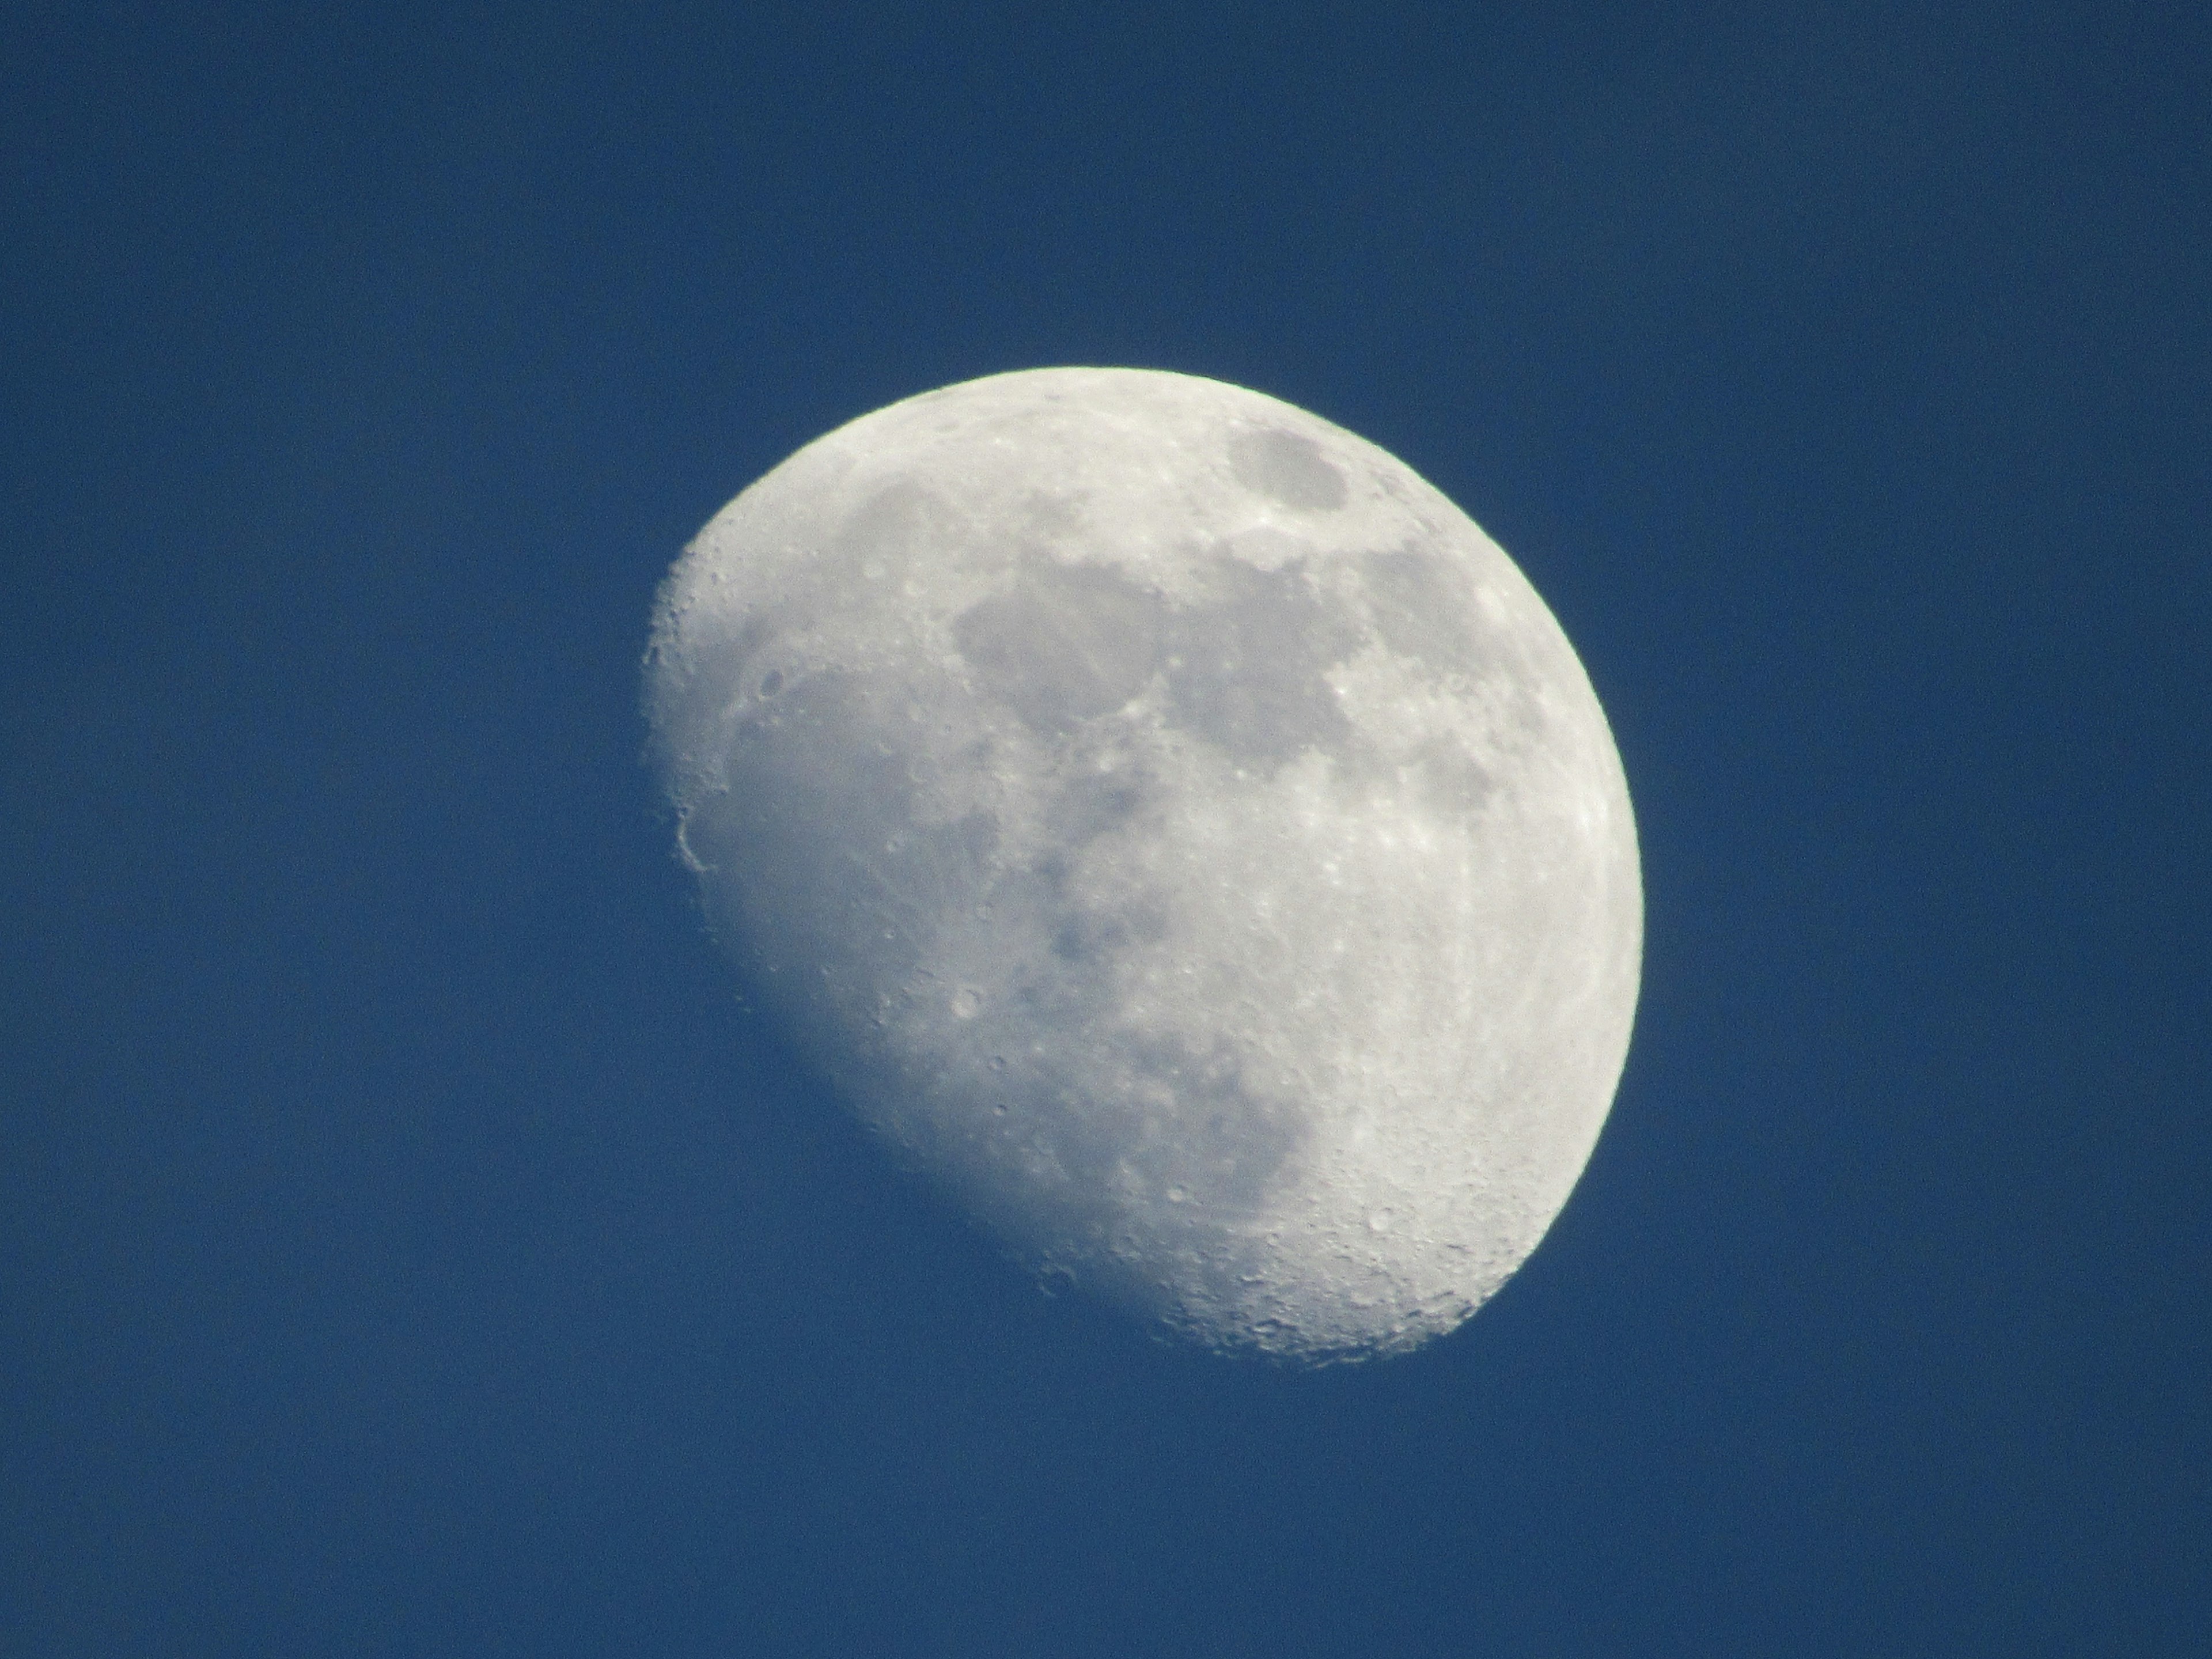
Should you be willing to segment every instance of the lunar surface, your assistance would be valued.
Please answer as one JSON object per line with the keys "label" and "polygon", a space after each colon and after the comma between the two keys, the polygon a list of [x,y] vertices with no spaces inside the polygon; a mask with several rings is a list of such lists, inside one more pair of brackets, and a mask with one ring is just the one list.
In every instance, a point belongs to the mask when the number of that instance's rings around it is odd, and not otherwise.
{"label": "lunar surface", "polygon": [[1608,1111],[1626,1054],[1641,970],[1642,900],[1632,812],[1614,743],[1579,659],[1514,562],[1449,501],[1393,456],[1310,414],[1246,389],[1165,372],[1060,368],[999,375],[917,396],[854,421],[793,454],[713,519],[662,587],[645,675],[654,751],[710,924],[756,1000],[856,1114],[987,1224],[1034,1271],[1091,1289],[1198,1343],[1312,1364],[1402,1351],[1460,1324],[1528,1257],[1571,1193]]}

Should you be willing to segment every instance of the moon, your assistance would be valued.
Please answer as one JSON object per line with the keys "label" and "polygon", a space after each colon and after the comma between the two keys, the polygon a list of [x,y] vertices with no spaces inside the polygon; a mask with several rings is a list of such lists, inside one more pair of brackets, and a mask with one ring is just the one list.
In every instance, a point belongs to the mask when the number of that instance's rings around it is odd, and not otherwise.
{"label": "moon", "polygon": [[852,1110],[1048,1279],[1087,1287],[1176,1337],[1306,1364],[1409,1351],[1465,1321],[1531,1253],[1569,1196],[1608,1113],[1626,1056],[1641,974],[1642,894],[1633,815],[1617,749],[1589,679],[1559,625],[1517,567],[1470,519],[1396,458],[1316,416],[1253,391],[1177,373],[1067,367],[994,375],[906,398],[822,436],[746,489],[702,531],[661,587],[644,673],[652,750],[709,924],[756,1003]]}

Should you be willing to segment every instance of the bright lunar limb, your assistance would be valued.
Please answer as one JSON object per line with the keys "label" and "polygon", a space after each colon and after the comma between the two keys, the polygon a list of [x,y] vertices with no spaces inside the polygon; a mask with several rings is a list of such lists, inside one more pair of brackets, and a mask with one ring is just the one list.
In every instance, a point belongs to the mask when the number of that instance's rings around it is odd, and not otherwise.
{"label": "bright lunar limb", "polygon": [[711,925],[758,1002],[854,1110],[1042,1272],[1085,1285],[1200,1343],[1313,1363],[1406,1350],[1463,1322],[1530,1253],[1568,1197],[1608,1111],[1626,1050],[1641,969],[1642,900],[1633,821],[1619,756],[1583,666],[1543,602],[1507,556],[1445,498],[1393,456],[1310,414],[1249,390],[1174,373],[1058,368],[998,375],[920,395],[856,420],[793,454],[714,518],[665,582],[645,670],[653,748]]}

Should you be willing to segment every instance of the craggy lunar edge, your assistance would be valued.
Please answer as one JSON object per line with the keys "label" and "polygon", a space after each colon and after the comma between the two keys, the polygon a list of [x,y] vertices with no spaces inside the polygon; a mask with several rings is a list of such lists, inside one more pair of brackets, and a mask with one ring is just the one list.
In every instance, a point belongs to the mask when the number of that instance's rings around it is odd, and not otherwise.
{"label": "craggy lunar edge", "polygon": [[711,925],[761,1006],[866,1121],[957,1194],[1035,1269],[1088,1286],[1200,1343],[1314,1363],[1402,1351],[1460,1324],[1525,1260],[1565,1200],[1606,1118],[1625,1058],[1641,972],[1642,900],[1632,814],[1615,744],[1565,635],[1517,568],[1472,521],[1395,457],[1313,416],[1254,392],[1172,373],[1063,368],[999,375],[920,395],[857,420],[799,451],[714,517],[662,587],[645,673],[653,748]]}

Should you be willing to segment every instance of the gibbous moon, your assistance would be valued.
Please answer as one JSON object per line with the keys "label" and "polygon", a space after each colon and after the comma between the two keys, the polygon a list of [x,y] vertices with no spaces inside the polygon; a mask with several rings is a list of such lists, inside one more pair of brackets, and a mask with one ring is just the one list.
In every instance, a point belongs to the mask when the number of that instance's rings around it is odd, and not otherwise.
{"label": "gibbous moon", "polygon": [[654,752],[710,924],[757,1003],[854,1112],[1042,1273],[1088,1288],[1197,1343],[1314,1364],[1405,1351],[1462,1322],[1528,1257],[1567,1199],[1606,1118],[1625,1059],[1639,983],[1643,907],[1632,815],[1616,746],[1574,649],[1519,568],[1471,520],[1397,459],[1315,416],[1251,391],[1174,373],[1061,368],[996,375],[907,398],[813,441],[749,488],[707,525],[661,589],[645,678]]}

